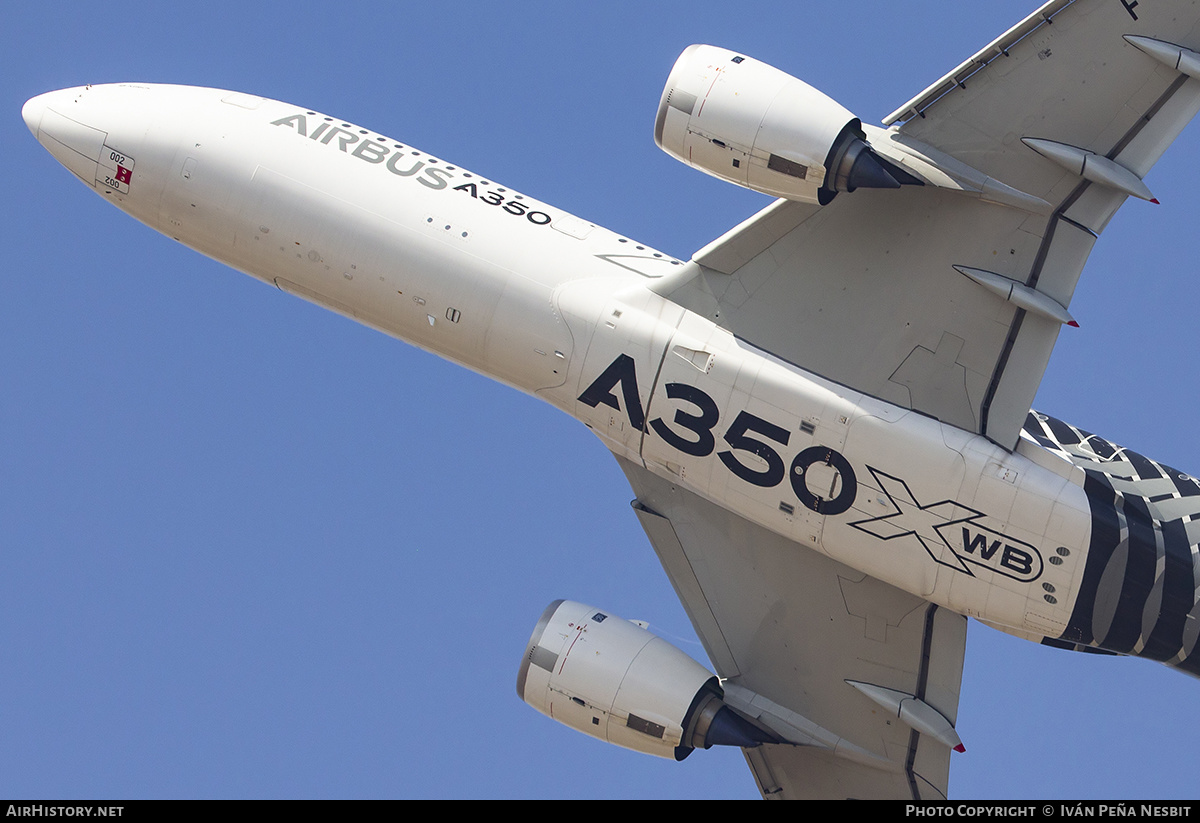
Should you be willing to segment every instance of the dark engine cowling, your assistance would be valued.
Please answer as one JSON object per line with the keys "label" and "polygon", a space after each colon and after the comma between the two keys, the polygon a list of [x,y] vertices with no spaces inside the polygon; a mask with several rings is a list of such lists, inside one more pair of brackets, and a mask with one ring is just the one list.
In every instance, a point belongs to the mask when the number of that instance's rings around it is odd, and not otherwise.
{"label": "dark engine cowling", "polygon": [[683,162],[729,182],[778,197],[825,205],[839,192],[865,188],[895,188],[918,181],[871,151],[858,118],[832,99],[803,82],[764,63],[723,48],[695,44],[684,51],[674,65],[663,93],[656,118],[655,139],[660,148]]}
{"label": "dark engine cowling", "polygon": [[577,602],[557,600],[546,609],[533,632],[519,670],[517,689],[521,698],[542,713],[581,732],[624,747],[680,761],[694,749],[718,745],[749,747],[778,740],[725,705],[717,678],[681,650],[639,626],[604,611]]}

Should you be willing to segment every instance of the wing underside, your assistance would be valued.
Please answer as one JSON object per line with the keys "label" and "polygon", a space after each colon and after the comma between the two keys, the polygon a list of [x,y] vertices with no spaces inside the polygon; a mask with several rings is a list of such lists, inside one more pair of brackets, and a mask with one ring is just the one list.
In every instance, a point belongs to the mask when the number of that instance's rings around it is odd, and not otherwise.
{"label": "wing underside", "polygon": [[[873,149],[923,184],[843,193],[825,207],[779,200],[695,254],[690,263],[651,288],[760,349],[843,386],[983,435],[1009,450],[1015,446],[1093,243],[1128,195],[1151,197],[1141,180],[1200,107],[1200,29],[1200,5],[1191,1],[1052,0],[893,113],[882,129],[866,128]],[[868,696],[873,692],[905,695],[952,726],[957,712],[966,630],[963,618],[774,534],[618,457],[636,495],[635,509],[726,688],[729,704],[803,745],[768,745],[745,752],[764,797],[946,797],[951,742]]]}
{"label": "wing underside", "polygon": [[[1067,308],[1095,239],[1127,197],[1124,190],[1086,177],[1046,155],[1047,147],[1068,146],[1112,162],[1140,180],[1200,107],[1200,82],[1132,44],[1126,35],[1200,49],[1200,12],[1192,2],[1140,3],[1134,14],[1116,0],[1054,0],[889,117],[890,130],[869,129],[871,144],[929,185],[843,193],[825,208],[780,200],[697,253],[687,268],[655,285],[656,291],[722,325],[747,342],[839,384],[986,436],[1013,449],[1065,317],[1028,310],[966,272],[982,271],[1027,288],[1034,298]],[[960,175],[949,186],[915,159],[918,155]]]}
{"label": "wing underside", "polygon": [[744,751],[763,795],[769,798],[945,798],[947,788],[950,746],[927,734],[921,734],[849,683],[853,682],[910,695],[931,705],[952,725],[956,716],[966,632],[966,619],[835,562],[806,547],[791,542],[718,507],[624,459],[618,458],[637,496],[634,507],[725,686],[727,702],[771,727],[788,730],[790,740],[804,736],[810,745],[769,745]]}
{"label": "wing underside", "polygon": [[[690,263],[651,288],[759,349],[849,388],[979,434],[1013,450],[1061,328],[1093,242],[1128,196],[1153,198],[1141,180],[1200,107],[1200,6],[1192,0],[1052,0],[889,116],[886,129],[866,127],[872,148],[922,185],[845,192],[823,207],[780,200],[696,253]],[[636,493],[635,510],[725,685],[727,702],[798,745],[767,745],[744,751],[765,798],[945,798],[952,739],[871,698],[873,692],[904,696],[953,728],[959,699],[967,620],[746,521],[636,464],[617,458]]]}

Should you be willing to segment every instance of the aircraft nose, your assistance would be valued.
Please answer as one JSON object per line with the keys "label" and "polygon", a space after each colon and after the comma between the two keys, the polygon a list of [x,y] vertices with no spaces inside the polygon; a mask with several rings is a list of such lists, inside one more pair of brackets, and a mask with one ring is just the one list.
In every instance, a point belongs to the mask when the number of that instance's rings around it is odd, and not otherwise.
{"label": "aircraft nose", "polygon": [[89,87],[82,86],[45,92],[27,100],[22,109],[22,116],[27,126],[39,142],[43,142],[44,132],[47,126],[47,112],[56,113],[65,116],[71,116],[72,111],[80,104]]}
{"label": "aircraft nose", "polygon": [[42,116],[46,108],[46,100],[47,94],[41,94],[30,99],[25,103],[22,109],[22,116],[27,126],[36,139],[37,138]]}
{"label": "aircraft nose", "polygon": [[29,100],[23,106],[22,115],[35,138],[55,159],[89,185],[101,185],[106,192],[128,194],[134,163],[128,144],[136,141],[125,139],[130,133],[129,128],[116,130],[118,126],[131,119],[122,88],[84,86],[43,93]]}

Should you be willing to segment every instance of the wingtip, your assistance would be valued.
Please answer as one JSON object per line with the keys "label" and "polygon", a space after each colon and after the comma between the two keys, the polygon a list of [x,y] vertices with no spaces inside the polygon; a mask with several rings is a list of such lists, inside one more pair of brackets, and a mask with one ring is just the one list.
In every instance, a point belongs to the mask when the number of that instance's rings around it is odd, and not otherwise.
{"label": "wingtip", "polygon": [[1161,205],[1160,201],[1156,198],[1151,198],[1149,202],[1150,202],[1156,205]]}
{"label": "wingtip", "polygon": [[954,747],[954,751],[961,753],[965,753],[965,746],[961,743]]}
{"label": "wingtip", "polygon": [[1079,328],[1080,327],[1078,322],[1074,320],[1069,320],[1068,325],[1075,328]]}

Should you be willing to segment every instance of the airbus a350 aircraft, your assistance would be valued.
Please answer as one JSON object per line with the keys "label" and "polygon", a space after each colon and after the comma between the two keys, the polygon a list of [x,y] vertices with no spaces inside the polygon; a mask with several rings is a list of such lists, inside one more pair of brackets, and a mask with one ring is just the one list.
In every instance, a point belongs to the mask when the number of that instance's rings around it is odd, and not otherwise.
{"label": "airbus a350 aircraft", "polygon": [[1051,2],[873,128],[814,89],[740,53],[701,45],[685,51],[666,82],[654,137],[668,153],[721,178],[782,198],[684,262],[362,128],[309,110],[234,92],[132,84],[69,89],[29,100],[23,115],[41,144],[89,186],[153,228],[283,289],[497,378],[579,417],[614,451],[636,494],[635,510],[704,642],[717,676],[603,607],[555,602],[538,622],[520,666],[518,692],[537,708],[598,738],[673,758],[714,743],[742,746],[764,796],[944,796],[952,748],[967,615],[1035,641],[1145,656],[1197,674],[1195,479],[1029,408],[1094,239],[1126,197],[1154,198],[1140,179],[1200,106],[1198,16],[1178,3]]}

